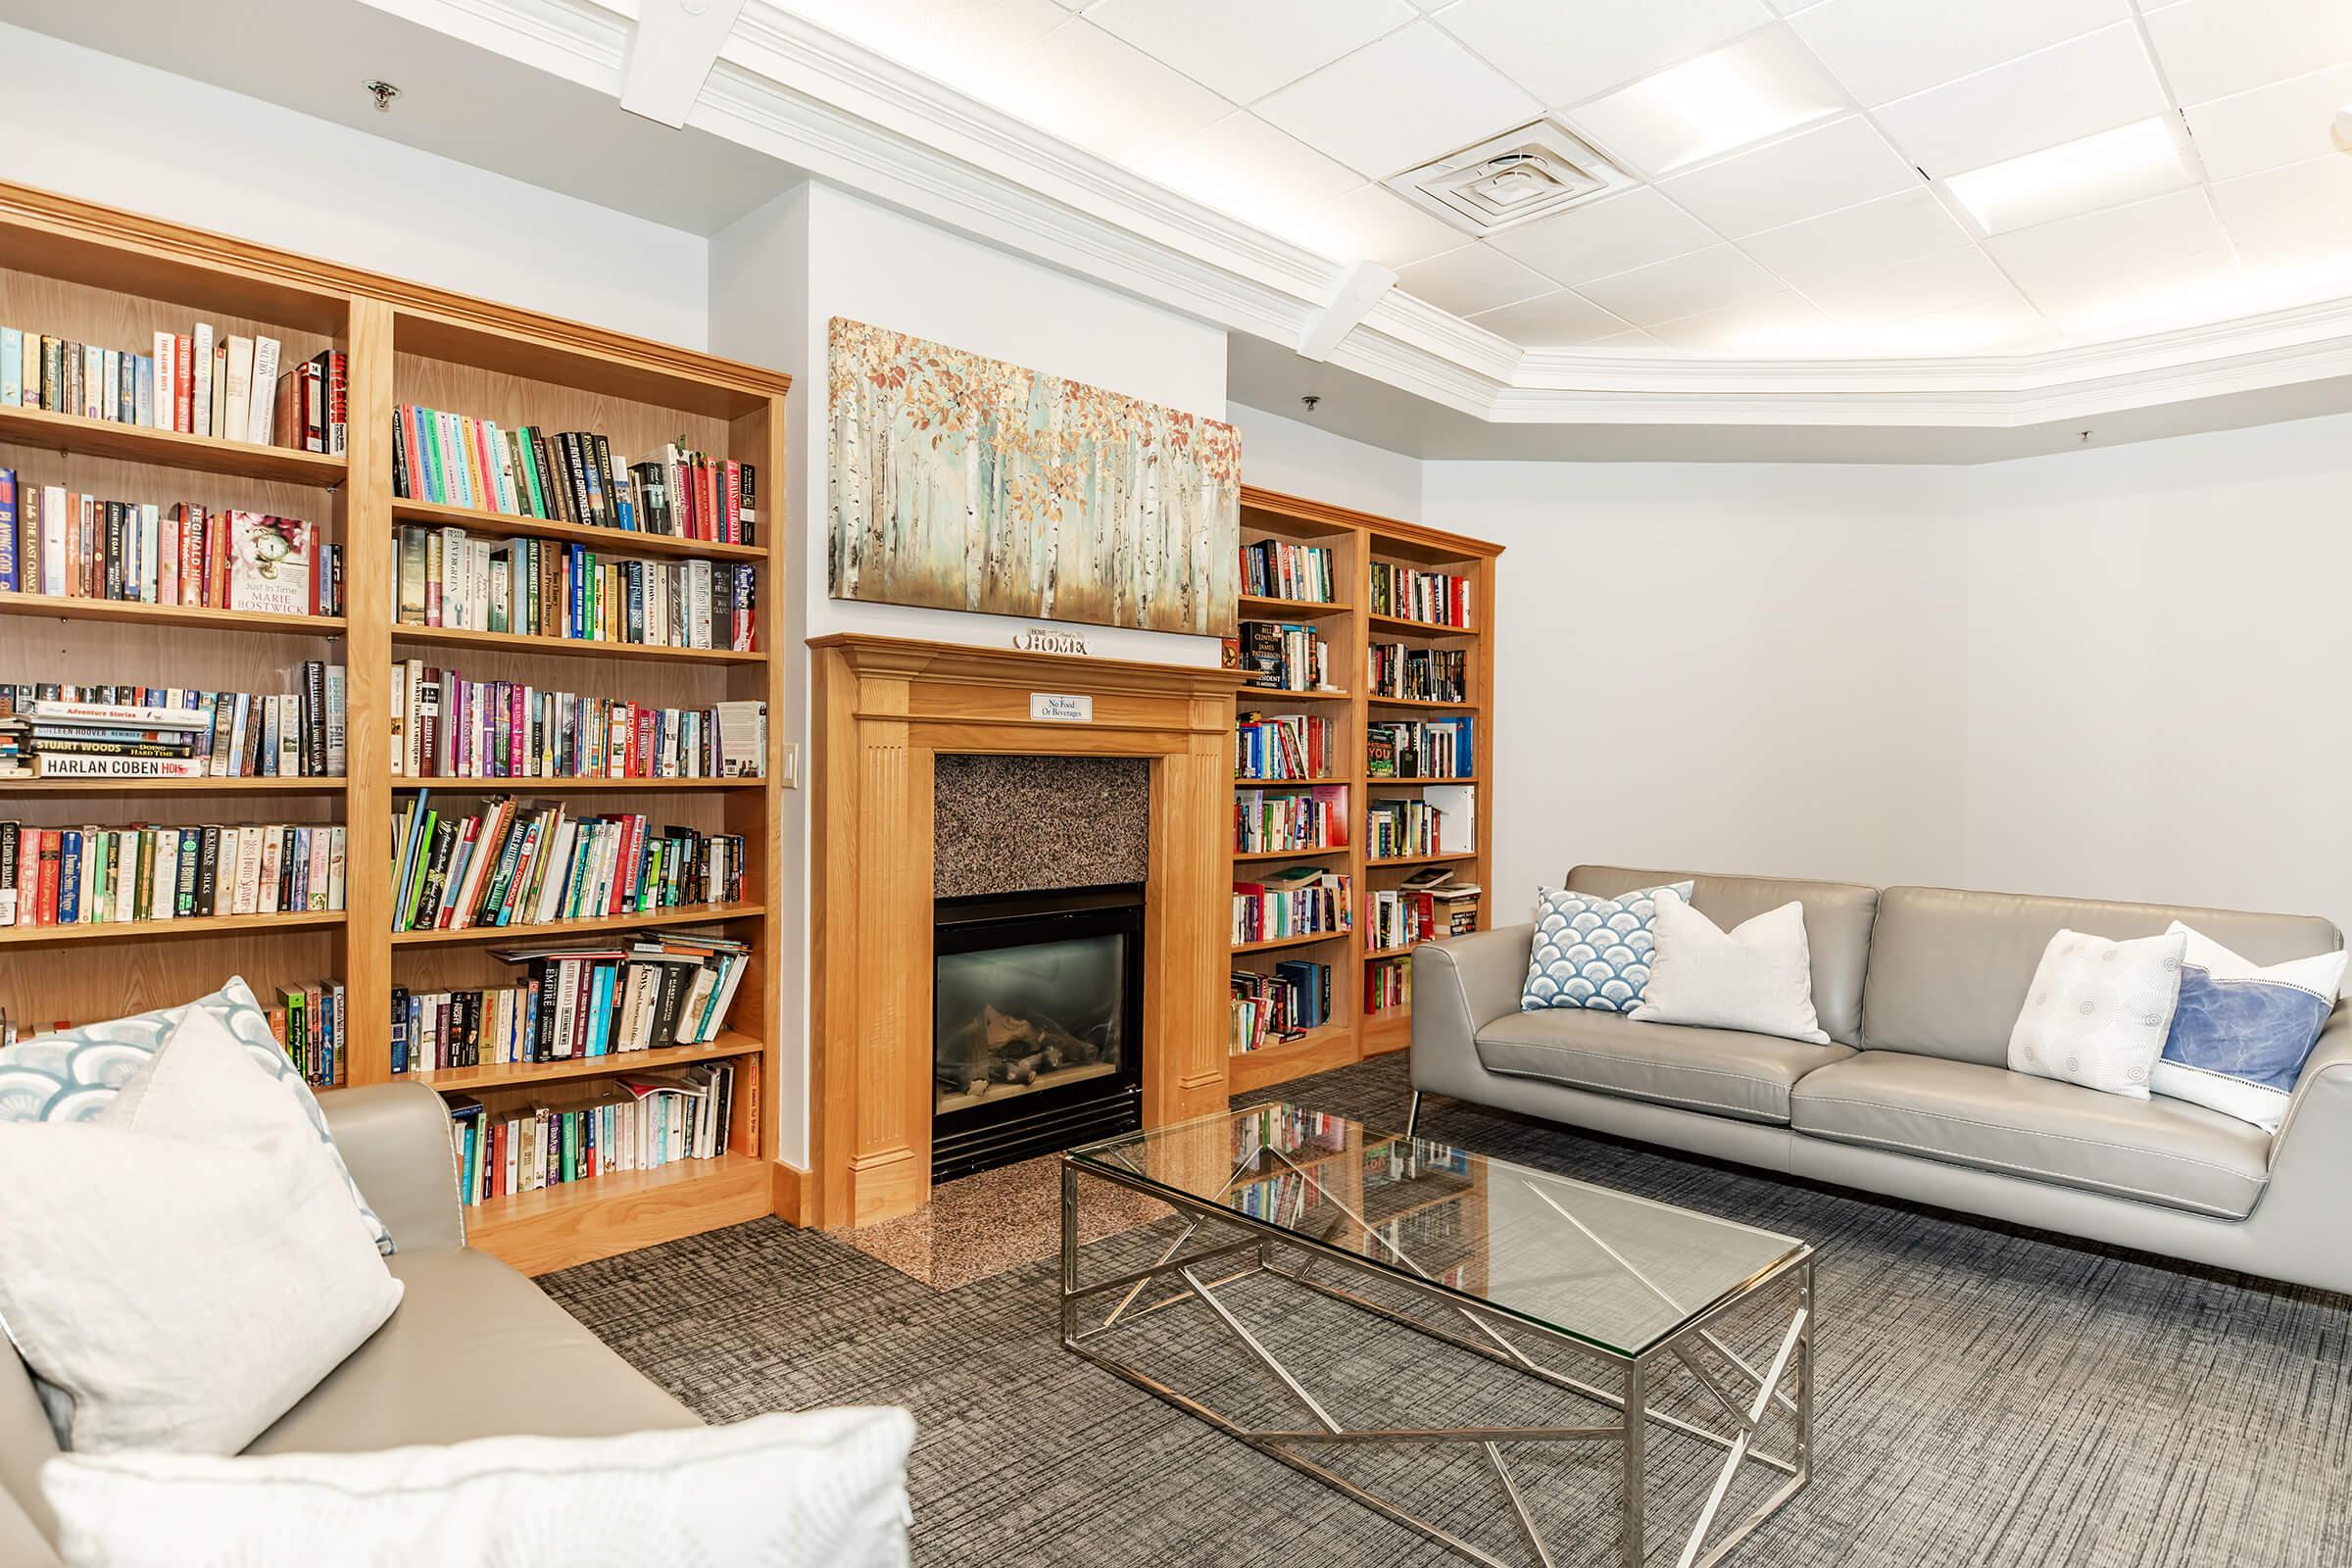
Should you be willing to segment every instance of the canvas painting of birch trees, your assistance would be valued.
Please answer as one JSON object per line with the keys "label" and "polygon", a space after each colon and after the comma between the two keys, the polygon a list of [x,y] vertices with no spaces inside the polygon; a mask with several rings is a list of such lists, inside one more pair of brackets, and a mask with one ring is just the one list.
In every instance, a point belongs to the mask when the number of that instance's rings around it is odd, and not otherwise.
{"label": "canvas painting of birch trees", "polygon": [[829,327],[829,586],[834,598],[982,612],[1013,616],[1220,636],[1236,633],[1241,443],[1232,425],[839,317]]}

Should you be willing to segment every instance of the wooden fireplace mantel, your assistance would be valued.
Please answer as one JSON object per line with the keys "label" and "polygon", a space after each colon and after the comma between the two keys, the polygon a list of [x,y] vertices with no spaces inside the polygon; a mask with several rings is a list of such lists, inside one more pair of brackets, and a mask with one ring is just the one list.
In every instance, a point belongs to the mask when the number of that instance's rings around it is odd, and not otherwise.
{"label": "wooden fireplace mantel", "polygon": [[[929,1197],[932,1086],[933,764],[939,753],[1140,758],[1151,760],[1151,842],[1146,906],[1143,1086],[1147,1126],[1220,1110],[1226,1102],[1228,1023],[1220,1006],[1230,937],[1229,829],[1233,677],[1225,670],[839,634],[809,640],[813,662],[810,1019],[810,1177],[816,1192],[802,1199],[809,1224],[862,1225],[915,1209]],[[1033,693],[1091,698],[1087,721],[1032,718]]]}

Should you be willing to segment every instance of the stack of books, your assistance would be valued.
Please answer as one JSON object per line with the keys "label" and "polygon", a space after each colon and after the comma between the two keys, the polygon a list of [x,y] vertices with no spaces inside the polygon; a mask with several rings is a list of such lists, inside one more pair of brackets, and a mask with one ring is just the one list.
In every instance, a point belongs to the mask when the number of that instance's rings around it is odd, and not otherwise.
{"label": "stack of books", "polygon": [[1304,603],[1328,604],[1336,602],[1334,555],[1330,549],[1270,539],[1242,546],[1243,592],[1247,595]]}
{"label": "stack of books", "polygon": [[1470,776],[1475,770],[1475,720],[1471,714],[1452,718],[1413,721],[1375,721],[1367,723],[1366,775],[1376,778],[1454,778]]}
{"label": "stack of books", "polygon": [[253,444],[274,444],[329,454],[345,451],[348,368],[343,352],[329,349],[295,368],[280,373],[281,342],[270,336],[218,333],[212,323],[195,323],[189,332],[155,331],[144,352],[83,344],[16,327],[0,327],[0,404]]}
{"label": "stack of books", "polygon": [[1409,1008],[1411,1002],[1411,958],[1407,956],[1381,959],[1365,965],[1365,1009],[1368,1014],[1399,1008]]}
{"label": "stack of books", "polygon": [[727,939],[651,932],[615,945],[496,949],[493,956],[523,970],[523,977],[507,986],[426,992],[394,989],[392,1027],[392,1072],[560,1060],[710,1043],[720,1035],[751,950]]}
{"label": "stack of books", "polygon": [[1438,809],[1420,800],[1385,799],[1372,802],[1366,808],[1366,856],[1373,859],[1424,857],[1442,853]]}
{"label": "stack of books", "polygon": [[394,930],[457,930],[629,915],[687,905],[739,903],[744,866],[744,839],[739,835],[710,835],[678,825],[654,829],[642,812],[573,817],[564,806],[522,802],[512,796],[491,797],[472,812],[443,812],[431,805],[429,789],[405,802],[392,824],[396,849]]}
{"label": "stack of books", "polygon": [[752,564],[610,557],[579,544],[523,537],[500,542],[470,538],[462,528],[414,526],[399,528],[399,622],[403,624],[653,646],[749,651],[755,647],[757,573]]}
{"label": "stack of books", "polygon": [[1418,649],[1399,642],[1371,643],[1368,656],[1368,692],[1375,696],[1429,702],[1463,702],[1467,700],[1467,653],[1460,649]]}
{"label": "stack of books", "polygon": [[1368,946],[1375,950],[1395,949],[1475,932],[1482,890],[1479,885],[1457,881],[1449,868],[1435,866],[1422,868],[1404,879],[1395,891],[1375,891],[1368,897]]}
{"label": "stack of books", "polygon": [[1348,843],[1348,795],[1344,786],[1326,785],[1302,793],[1238,790],[1235,799],[1235,850],[1239,855],[1344,848]]}
{"label": "stack of books", "polygon": [[1331,773],[1336,721],[1302,714],[1264,714],[1245,711],[1237,718],[1235,771],[1238,778],[1261,780],[1308,780],[1328,777]]}
{"label": "stack of books", "polygon": [[1232,1023],[1230,1053],[1244,1054],[1294,1039],[1330,1020],[1330,964],[1295,959],[1277,963],[1270,974],[1239,969],[1231,974]]}
{"label": "stack of books", "polygon": [[1420,570],[1377,560],[1370,566],[1371,612],[1378,614],[1462,629],[1470,629],[1472,580],[1464,575]]}
{"label": "stack of books", "polygon": [[51,828],[24,824],[0,820],[0,925],[57,926],[343,909],[346,875],[346,831],[341,825],[271,824]]}
{"label": "stack of books", "polygon": [[454,1154],[461,1196],[469,1206],[500,1197],[620,1172],[654,1169],[683,1160],[715,1158],[727,1150],[734,1096],[734,1066],[721,1062],[634,1074],[534,1099],[521,1105],[493,1109],[471,1097],[453,1097],[451,1104]]}
{"label": "stack of books", "polygon": [[0,591],[170,606],[224,608],[271,613],[339,615],[344,612],[342,547],[321,541],[315,523],[249,511],[209,511],[203,507],[105,500],[53,485],[24,483],[15,469],[0,468]]}
{"label": "stack of books", "polygon": [[750,545],[758,543],[757,475],[755,465],[714,458],[673,442],[655,457],[635,465],[613,453],[605,435],[589,432],[552,432],[527,425],[504,430],[498,422],[403,404],[394,411],[394,492],[397,497],[508,514],[695,540]]}
{"label": "stack of books", "polygon": [[1240,623],[1239,659],[1248,686],[1297,692],[1331,691],[1330,646],[1309,624],[1245,620]]}
{"label": "stack of books", "polygon": [[764,774],[765,704],[755,700],[722,703],[700,709],[655,708],[624,700],[539,689],[523,682],[473,679],[412,660],[392,666],[392,771],[399,776],[426,778],[757,778]]}
{"label": "stack of books", "polygon": [[347,1082],[347,1026],[344,984],[339,981],[323,980],[305,986],[279,988],[277,1004],[267,1011],[270,1030],[306,1082],[318,1088],[339,1087]]}
{"label": "stack of books", "polygon": [[345,772],[347,696],[344,666],[307,660],[288,672],[296,689],[275,695],[126,686],[0,685],[0,776],[66,778],[339,777]]}
{"label": "stack of books", "polygon": [[1288,866],[1257,881],[1236,881],[1233,886],[1233,942],[1235,946],[1312,935],[1345,933],[1352,928],[1351,877],[1311,865]]}

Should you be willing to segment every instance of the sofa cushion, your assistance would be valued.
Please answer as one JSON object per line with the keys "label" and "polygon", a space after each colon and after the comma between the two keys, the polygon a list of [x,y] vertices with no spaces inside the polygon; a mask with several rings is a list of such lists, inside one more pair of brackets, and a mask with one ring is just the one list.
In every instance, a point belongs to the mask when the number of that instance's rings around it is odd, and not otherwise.
{"label": "sofa cushion", "polygon": [[469,1250],[404,1250],[386,1261],[406,1288],[404,1301],[388,1322],[245,1450],[249,1453],[340,1452],[453,1443],[507,1434],[592,1437],[699,1424],[691,1411],[637,1372],[519,1273],[487,1253]]}
{"label": "sofa cushion", "polygon": [[2203,1107],[2165,1099],[2137,1101],[1995,1067],[1899,1052],[1867,1051],[1806,1076],[1791,1092],[1792,1126],[1802,1134],[1902,1152],[2220,1217],[2240,1219],[2250,1213],[2267,1180],[2271,1138],[2259,1129]]}
{"label": "sofa cushion", "polygon": [[1807,1072],[1853,1054],[1848,1049],[1736,1031],[1639,1022],[1621,1015],[1579,1009],[1550,1009],[1508,1015],[1490,1024],[1476,1036],[1477,1054],[1490,1071],[1547,1079],[1578,1088],[1709,1113],[1777,1124],[1788,1122],[1790,1087]]}
{"label": "sofa cushion", "polygon": [[2162,934],[2176,918],[2262,965],[2336,950],[2343,944],[2332,922],[2317,917],[1898,886],[1881,893],[1863,998],[1863,1042],[1871,1050],[1901,1051],[2005,1067],[2011,1031],[2026,1001],[2033,976],[2053,935],[2064,928],[2120,941]]}
{"label": "sofa cushion", "polygon": [[1861,1043],[1864,978],[1869,961],[1878,891],[1868,886],[1834,882],[1581,865],[1571,869],[1565,884],[1571,891],[1615,898],[1635,889],[1690,879],[1695,885],[1687,902],[1725,930],[1793,901],[1802,904],[1812,976],[1812,1001],[1821,1029],[1840,1045],[1857,1046]]}

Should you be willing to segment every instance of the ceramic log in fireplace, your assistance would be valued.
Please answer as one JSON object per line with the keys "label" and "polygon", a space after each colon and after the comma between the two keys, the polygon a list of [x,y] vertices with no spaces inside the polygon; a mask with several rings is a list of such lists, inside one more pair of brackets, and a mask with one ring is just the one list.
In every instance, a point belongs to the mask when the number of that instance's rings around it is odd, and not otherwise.
{"label": "ceramic log in fireplace", "polygon": [[937,900],[934,936],[935,999],[932,1178],[936,1182],[1140,1127],[1143,887],[1129,886]]}

